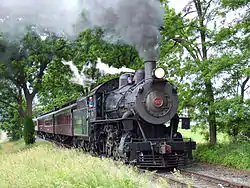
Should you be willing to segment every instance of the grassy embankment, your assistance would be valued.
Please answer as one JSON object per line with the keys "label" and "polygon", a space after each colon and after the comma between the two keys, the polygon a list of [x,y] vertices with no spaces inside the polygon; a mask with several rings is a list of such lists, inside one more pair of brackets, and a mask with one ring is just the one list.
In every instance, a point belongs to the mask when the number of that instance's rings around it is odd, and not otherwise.
{"label": "grassy embankment", "polygon": [[1,144],[0,159],[0,188],[11,187],[25,188],[34,187],[58,187],[62,188],[64,187],[95,188],[93,187],[106,188],[117,187],[121,188],[148,187],[168,187],[167,183],[164,180],[152,181],[152,173],[140,174],[135,168],[122,165],[123,164],[115,164],[112,160],[106,159],[99,159],[75,150],[61,149],[56,147],[49,143],[41,142],[29,147],[25,146],[23,141],[16,142],[8,142]]}
{"label": "grassy embankment", "polygon": [[189,137],[193,140],[197,142],[197,148],[195,152],[194,153],[194,158],[200,161],[205,162],[211,163],[218,164],[239,169],[250,170],[250,144],[247,142],[236,142],[231,140],[225,135],[221,133],[218,133],[218,142],[215,146],[211,146],[204,138],[199,132],[199,130],[195,133],[190,130],[181,130],[182,135],[187,138]]}

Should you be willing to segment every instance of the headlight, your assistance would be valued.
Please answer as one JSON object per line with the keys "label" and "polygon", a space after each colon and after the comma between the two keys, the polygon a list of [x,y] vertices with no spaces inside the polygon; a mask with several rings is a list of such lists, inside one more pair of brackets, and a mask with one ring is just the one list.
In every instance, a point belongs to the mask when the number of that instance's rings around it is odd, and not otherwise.
{"label": "headlight", "polygon": [[156,68],[154,71],[154,76],[159,79],[162,79],[165,75],[165,70],[162,68]]}

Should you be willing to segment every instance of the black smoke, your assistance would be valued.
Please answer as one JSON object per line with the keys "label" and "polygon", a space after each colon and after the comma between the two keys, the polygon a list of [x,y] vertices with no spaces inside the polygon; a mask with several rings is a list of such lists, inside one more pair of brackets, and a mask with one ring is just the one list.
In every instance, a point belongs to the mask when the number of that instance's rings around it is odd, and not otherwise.
{"label": "black smoke", "polygon": [[85,23],[84,28],[90,27],[99,26],[103,28],[106,34],[105,39],[109,41],[116,42],[122,41],[127,44],[136,46],[139,52],[140,56],[146,59],[155,59],[158,55],[158,43],[160,39],[160,35],[159,28],[163,25],[164,9],[161,5],[160,0],[82,0],[83,5],[84,9]]}

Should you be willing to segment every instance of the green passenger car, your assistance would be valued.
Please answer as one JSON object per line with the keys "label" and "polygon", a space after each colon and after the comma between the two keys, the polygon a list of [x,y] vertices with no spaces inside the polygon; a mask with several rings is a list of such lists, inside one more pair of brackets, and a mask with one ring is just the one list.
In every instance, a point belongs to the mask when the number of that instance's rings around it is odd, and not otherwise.
{"label": "green passenger car", "polygon": [[83,135],[84,136],[88,136],[88,117],[87,108],[81,108],[83,109],[78,109],[73,111],[73,119],[74,131],[74,135],[77,136]]}

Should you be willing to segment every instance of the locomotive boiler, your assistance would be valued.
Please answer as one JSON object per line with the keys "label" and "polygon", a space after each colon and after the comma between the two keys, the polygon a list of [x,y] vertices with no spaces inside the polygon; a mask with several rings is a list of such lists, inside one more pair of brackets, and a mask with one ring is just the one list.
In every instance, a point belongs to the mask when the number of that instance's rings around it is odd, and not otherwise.
{"label": "locomotive boiler", "polygon": [[178,123],[182,122],[182,128],[187,129],[190,127],[190,120],[186,117],[179,117],[177,113],[178,105],[178,101],[177,88],[164,78],[165,74],[164,68],[156,67],[156,61],[145,61],[143,69],[138,70],[134,73],[122,73],[119,78],[112,79],[96,87],[85,97],[81,97],[50,112],[42,115],[35,119],[37,132],[40,136],[83,148],[91,153],[95,153],[123,161],[126,163],[138,165],[142,167],[156,167],[173,168],[185,165],[189,157],[192,158],[192,150],[195,149],[195,143],[188,139],[184,139],[178,131]]}

